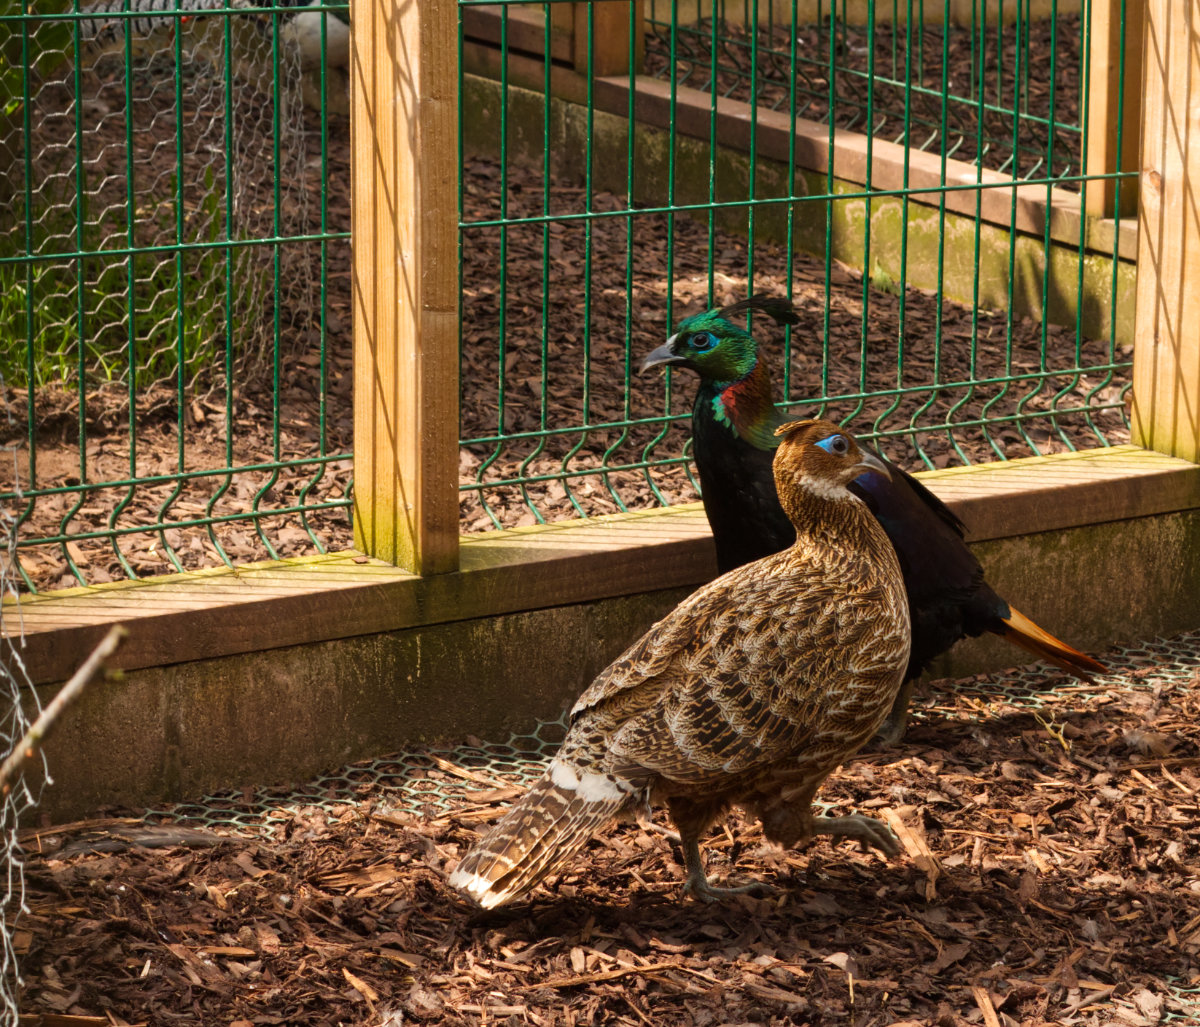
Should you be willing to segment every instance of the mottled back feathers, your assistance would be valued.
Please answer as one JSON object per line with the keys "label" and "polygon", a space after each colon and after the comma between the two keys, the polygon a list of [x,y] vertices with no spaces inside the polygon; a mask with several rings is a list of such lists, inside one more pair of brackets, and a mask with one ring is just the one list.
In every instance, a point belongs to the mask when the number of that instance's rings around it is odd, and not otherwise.
{"label": "mottled back feathers", "polygon": [[700,810],[698,824],[679,824],[686,837],[693,837],[739,795],[755,795],[764,810],[786,782],[811,782],[811,788],[872,735],[891,708],[908,656],[908,615],[898,563],[886,535],[846,485],[866,468],[880,465],[829,422],[799,422],[785,427],[776,465],[780,496],[803,526],[793,547],[719,577],[689,597],[598,676],[573,707],[568,734],[548,773],[463,860],[450,881],[489,907],[522,895],[579,849],[599,825],[654,798],[687,801]]}

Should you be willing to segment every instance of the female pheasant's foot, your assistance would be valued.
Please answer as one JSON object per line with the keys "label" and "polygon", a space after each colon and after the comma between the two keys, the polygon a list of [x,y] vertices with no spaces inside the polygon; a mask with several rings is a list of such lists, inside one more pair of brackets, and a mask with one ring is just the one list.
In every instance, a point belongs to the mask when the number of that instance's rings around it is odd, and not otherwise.
{"label": "female pheasant's foot", "polygon": [[872,817],[859,814],[846,815],[848,816],[834,817],[817,816],[813,818],[813,833],[828,835],[836,839],[846,837],[858,840],[864,851],[873,848],[888,856],[896,856],[900,851],[900,844],[888,826]]}
{"label": "female pheasant's foot", "polygon": [[688,875],[683,887],[684,894],[707,904],[726,900],[736,895],[753,894],[761,894],[771,890],[767,885],[755,882],[735,887],[717,887],[710,884],[705,873],[698,841],[685,842],[685,855]]}

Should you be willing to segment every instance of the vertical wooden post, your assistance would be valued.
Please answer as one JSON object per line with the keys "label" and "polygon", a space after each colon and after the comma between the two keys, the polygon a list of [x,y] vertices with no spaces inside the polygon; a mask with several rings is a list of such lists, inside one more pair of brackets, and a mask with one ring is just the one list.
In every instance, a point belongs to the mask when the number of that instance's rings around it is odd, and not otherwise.
{"label": "vertical wooden post", "polygon": [[634,7],[635,59],[634,73],[640,72],[644,62],[645,44],[644,19],[644,0],[595,0],[591,3],[574,3],[573,62],[576,71],[586,74],[588,69],[589,9],[594,8],[594,42],[592,48],[591,74],[596,78],[630,73],[629,49],[630,37],[630,6]]}
{"label": "vertical wooden post", "polygon": [[[1088,132],[1084,161],[1086,174],[1105,174],[1138,168],[1143,43],[1145,0],[1124,0],[1124,48],[1122,52],[1122,0],[1091,0],[1089,39]],[[1115,179],[1085,182],[1085,209],[1090,214],[1105,218],[1117,215]],[[1133,180],[1122,181],[1120,196],[1120,215],[1133,216],[1137,208],[1137,185]],[[1118,125],[1123,125],[1120,152],[1117,146]],[[1124,60],[1124,81],[1120,78],[1122,56]],[[1118,118],[1119,103],[1122,117]]]}
{"label": "vertical wooden post", "polygon": [[1200,462],[1200,0],[1147,0],[1146,15],[1137,294],[1134,354],[1132,439],[1142,446]]}
{"label": "vertical wooden post", "polygon": [[453,571],[458,565],[458,304],[457,215],[458,137],[457,8],[454,0],[354,0],[352,9],[351,118],[355,464],[354,523],[356,546],[365,552],[421,574]]}

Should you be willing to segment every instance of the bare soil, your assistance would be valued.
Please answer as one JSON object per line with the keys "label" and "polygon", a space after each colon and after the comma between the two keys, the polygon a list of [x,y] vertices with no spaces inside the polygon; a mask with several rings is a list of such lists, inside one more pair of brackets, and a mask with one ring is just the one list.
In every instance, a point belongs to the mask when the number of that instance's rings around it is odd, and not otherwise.
{"label": "bare soil", "polygon": [[[757,827],[734,812],[704,842],[711,874],[719,880],[762,882],[769,892],[708,907],[682,898],[679,847],[641,825],[614,827],[524,904],[484,914],[446,886],[445,877],[479,831],[518,795],[522,755],[480,761],[477,749],[398,756],[389,781],[376,765],[349,768],[298,793],[277,790],[268,810],[274,833],[211,826],[223,813],[260,809],[262,792],[209,800],[207,817],[195,805],[154,827],[119,817],[27,833],[29,914],[18,925],[26,1012],[100,1016],[114,1024],[611,1024],[632,1025],[805,1024],[1143,1027],[1200,1020],[1200,848],[1195,831],[1200,785],[1200,635],[1108,655],[1116,673],[1094,689],[1029,672],[937,684],[897,748],[865,752],[831,777],[819,797],[839,809],[870,812],[896,825],[906,852],[892,861],[820,840],[799,852],[766,846]],[[442,802],[402,800],[418,784],[435,788]]]}

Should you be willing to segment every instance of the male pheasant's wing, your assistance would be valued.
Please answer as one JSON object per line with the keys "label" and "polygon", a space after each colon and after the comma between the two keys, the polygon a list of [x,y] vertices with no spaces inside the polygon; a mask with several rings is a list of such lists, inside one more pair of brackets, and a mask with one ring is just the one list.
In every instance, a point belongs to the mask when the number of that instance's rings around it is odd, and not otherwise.
{"label": "male pheasant's wing", "polygon": [[965,529],[961,521],[917,479],[889,462],[890,479],[871,472],[852,482],[850,489],[865,501],[887,533],[897,553],[904,578],[912,619],[913,643],[907,677],[915,677],[935,658],[962,638],[992,632],[1083,679],[1106,671],[1103,665],[1050,634],[1015,609],[989,585],[979,561],[964,540]]}

